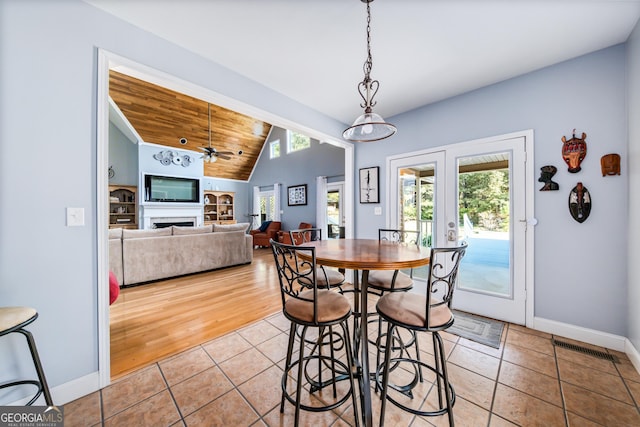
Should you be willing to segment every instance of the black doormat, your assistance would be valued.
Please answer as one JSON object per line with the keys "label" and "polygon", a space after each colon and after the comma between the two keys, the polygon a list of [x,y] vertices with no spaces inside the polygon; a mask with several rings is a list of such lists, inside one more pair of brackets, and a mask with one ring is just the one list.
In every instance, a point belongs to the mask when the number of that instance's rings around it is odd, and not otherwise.
{"label": "black doormat", "polygon": [[460,311],[454,310],[454,323],[446,332],[495,348],[499,348],[504,324],[503,322],[483,317]]}

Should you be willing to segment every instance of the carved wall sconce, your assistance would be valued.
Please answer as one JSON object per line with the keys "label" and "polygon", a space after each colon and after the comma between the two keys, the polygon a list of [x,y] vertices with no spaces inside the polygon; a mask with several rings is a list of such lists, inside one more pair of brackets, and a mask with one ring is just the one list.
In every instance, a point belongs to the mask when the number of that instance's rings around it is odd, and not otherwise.
{"label": "carved wall sconce", "polygon": [[162,165],[168,166],[172,164],[179,165],[184,167],[188,167],[193,161],[190,156],[186,154],[181,156],[176,151],[170,150],[163,150],[158,153],[153,155],[153,158],[161,162]]}
{"label": "carved wall sconce", "polygon": [[579,181],[576,186],[571,191],[569,197],[569,208],[571,215],[577,222],[582,223],[588,218],[591,208],[591,197],[587,188]]}
{"label": "carved wall sconce", "polygon": [[575,135],[575,128],[571,139],[567,140],[564,135],[561,139],[563,143],[562,152],[562,156],[565,162],[568,166],[568,171],[571,173],[579,172],[581,169],[580,165],[587,153],[587,145],[585,141],[587,136],[586,133],[582,133],[582,138],[577,138]]}
{"label": "carved wall sconce", "polygon": [[541,173],[538,181],[546,184],[539,191],[552,191],[559,190],[559,186],[556,182],[552,181],[552,177],[557,173],[557,169],[554,165],[549,165],[541,167]]}
{"label": "carved wall sconce", "polygon": [[611,176],[616,175],[620,175],[620,155],[613,153],[601,156],[601,163],[602,175],[603,177],[607,175]]}

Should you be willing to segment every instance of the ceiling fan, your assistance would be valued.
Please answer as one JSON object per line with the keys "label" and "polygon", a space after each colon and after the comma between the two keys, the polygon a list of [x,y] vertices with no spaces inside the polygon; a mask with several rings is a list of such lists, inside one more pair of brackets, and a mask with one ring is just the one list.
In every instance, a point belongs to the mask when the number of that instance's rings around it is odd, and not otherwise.
{"label": "ceiling fan", "polygon": [[208,125],[209,147],[199,147],[205,152],[201,158],[203,158],[205,162],[216,162],[218,158],[223,158],[221,159],[227,160],[231,159],[231,155],[238,154],[236,155],[241,155],[244,151],[240,150],[236,153],[229,151],[218,151],[211,146],[211,123],[210,104],[208,104]]}

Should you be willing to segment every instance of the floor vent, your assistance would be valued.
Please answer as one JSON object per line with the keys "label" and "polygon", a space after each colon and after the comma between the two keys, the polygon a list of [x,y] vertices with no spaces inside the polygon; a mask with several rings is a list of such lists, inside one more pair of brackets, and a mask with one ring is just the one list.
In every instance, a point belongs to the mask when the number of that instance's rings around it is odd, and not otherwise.
{"label": "floor vent", "polygon": [[564,348],[574,351],[579,352],[602,359],[610,361],[615,363],[619,363],[617,357],[608,353],[591,349],[577,345],[554,339],[552,339],[552,345]]}

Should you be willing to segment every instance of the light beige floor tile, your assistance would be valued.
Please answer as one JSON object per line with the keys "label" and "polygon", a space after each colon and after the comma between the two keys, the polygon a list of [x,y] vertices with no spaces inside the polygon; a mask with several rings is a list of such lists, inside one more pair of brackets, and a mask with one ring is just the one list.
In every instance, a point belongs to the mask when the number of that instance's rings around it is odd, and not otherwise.
{"label": "light beige floor tile", "polygon": [[101,422],[100,392],[98,391],[71,402],[64,405],[64,425],[67,427],[82,426],[90,426]]}
{"label": "light beige floor tile", "polygon": [[281,333],[282,331],[270,323],[265,320],[263,320],[238,330],[238,334],[240,335],[253,345],[257,345]]}
{"label": "light beige floor tile", "polygon": [[636,407],[621,402],[564,382],[562,385],[567,411],[574,413],[588,419],[607,426],[635,426],[640,425],[640,416]]}
{"label": "light beige floor tile", "polygon": [[167,381],[170,386],[177,384],[182,381],[208,369],[215,365],[210,356],[200,347],[197,347],[160,362],[159,365]]}
{"label": "light beige floor tile", "polygon": [[102,394],[104,417],[106,419],[123,410],[166,389],[166,384],[157,365],[155,364],[149,367],[139,370],[120,379],[102,390]]}
{"label": "light beige floor tile", "polygon": [[490,420],[489,427],[517,427],[517,425],[510,422],[494,414],[493,413]]}
{"label": "light beige floor tile", "polygon": [[524,326],[512,324],[509,324],[509,331],[515,331],[532,335],[535,335],[544,338],[551,339],[552,335],[548,333],[528,328]]}
{"label": "light beige floor tile", "polygon": [[[490,412],[462,398],[457,398],[453,409],[455,425],[459,427],[467,427],[486,426],[488,422]],[[425,421],[437,427],[442,427],[449,426],[449,419],[447,414],[435,417],[418,417],[419,420]],[[437,408],[435,404],[437,400],[428,399],[428,404],[423,406],[422,410],[433,410]]]}
{"label": "light beige floor tile", "polygon": [[[316,412],[304,411],[300,411],[299,423],[300,427],[328,427],[333,425],[339,417],[334,412],[330,411]],[[288,427],[294,425],[295,415],[295,408],[290,402],[285,402],[284,409],[284,413],[280,413],[280,407],[279,405],[263,417],[265,422],[271,427]]]}
{"label": "light beige floor tile", "polygon": [[245,398],[253,407],[257,411],[259,415],[264,415],[271,411],[275,406],[280,404],[281,396],[282,392],[281,383],[283,371],[275,365],[249,380],[237,388]]}
{"label": "light beige floor tile", "polygon": [[286,358],[287,349],[288,345],[288,333],[279,333],[279,334],[257,345],[256,348],[272,361],[275,363]]}
{"label": "light beige floor tile", "polygon": [[617,375],[618,373],[613,362],[595,357],[590,355],[575,351],[560,347],[556,347],[556,354],[558,359],[562,359],[582,365],[584,367],[594,369],[612,374]]}
{"label": "light beige floor tile", "polygon": [[448,358],[448,362],[452,363],[479,374],[493,380],[497,378],[500,359],[488,355],[464,346],[462,345],[457,345]]}
{"label": "light beige floor tile", "polygon": [[530,369],[504,361],[500,370],[499,382],[513,388],[553,404],[559,405],[561,401],[560,385],[558,379],[542,374]]}
{"label": "light beige floor tile", "polygon": [[545,354],[512,344],[506,344],[502,359],[518,365],[523,366],[549,376],[557,377],[557,368],[555,358],[554,356]]}
{"label": "light beige floor tile", "polygon": [[165,390],[105,420],[104,427],[135,426],[169,426],[176,423],[180,420],[180,416],[175,406],[168,390]]}
{"label": "light beige floor tile", "polygon": [[585,369],[582,366],[564,359],[559,359],[558,364],[561,380],[575,385],[629,404],[634,404],[620,375],[613,375],[600,371],[592,369]]}
{"label": "light beige floor tile", "polygon": [[568,427],[602,427],[602,425],[586,419],[568,411],[567,416]]}
{"label": "light beige floor tile", "polygon": [[188,416],[184,418],[187,426],[248,426],[258,421],[259,417],[236,390],[232,390],[214,401]]}
{"label": "light beige floor tile", "polygon": [[495,385],[495,382],[485,377],[465,369],[453,364],[448,364],[449,379],[454,388],[457,395],[486,409],[490,409]]}
{"label": "light beige floor tile", "polygon": [[279,312],[279,313],[273,316],[268,317],[266,320],[271,324],[279,329],[280,329],[280,331],[288,333],[288,332],[290,328],[290,320],[287,319],[282,312]]}
{"label": "light beige floor tile", "polygon": [[186,416],[199,409],[229,391],[234,387],[218,367],[214,366],[185,380],[170,388],[177,404],[183,416]]}
{"label": "light beige floor tile", "polygon": [[251,344],[241,336],[235,332],[208,342],[202,345],[203,348],[218,364],[237,355],[251,348]]}
{"label": "light beige floor tile", "polygon": [[565,425],[565,419],[563,410],[561,408],[502,384],[498,384],[494,403],[493,412],[502,418],[521,426],[561,426]]}
{"label": "light beige floor tile", "polygon": [[231,358],[219,364],[219,365],[222,370],[231,380],[236,386],[238,386],[254,376],[272,366],[274,364],[267,357],[254,348],[250,349]]}
{"label": "light beige floor tile", "polygon": [[624,381],[629,389],[632,395],[632,397],[637,405],[640,404],[640,383],[626,379]]}
{"label": "light beige floor tile", "polygon": [[540,336],[522,332],[515,330],[509,330],[506,341],[507,345],[512,344],[527,348],[531,350],[554,356],[554,349],[550,338]]}

